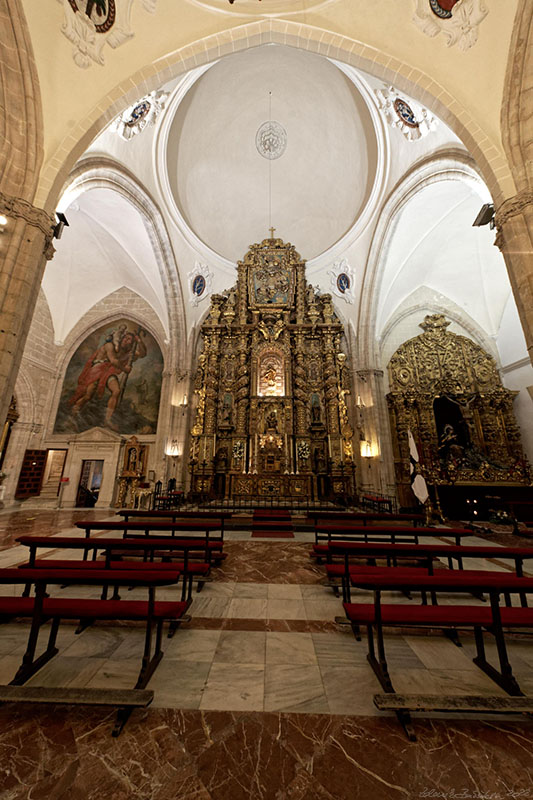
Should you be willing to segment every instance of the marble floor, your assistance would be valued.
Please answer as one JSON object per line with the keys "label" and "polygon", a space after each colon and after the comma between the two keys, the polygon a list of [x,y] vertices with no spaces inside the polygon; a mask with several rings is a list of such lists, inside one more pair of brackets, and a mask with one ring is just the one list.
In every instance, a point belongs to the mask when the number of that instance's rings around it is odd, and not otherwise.
{"label": "marble floor", "polygon": [[[533,797],[533,725],[526,717],[416,716],[414,724],[419,741],[410,744],[394,716],[376,710],[372,697],[381,688],[366,659],[366,641],[356,642],[349,628],[334,622],[342,613],[342,601],[323,585],[324,569],[308,558],[312,533],[295,528],[294,539],[252,538],[251,528],[227,532],[225,546],[228,557],[190,606],[191,620],[164,642],[165,655],[150,683],[155,700],[147,710],[135,711],[118,741],[110,737],[114,714],[104,708],[44,707],[7,704],[0,706],[0,798],[100,798],[103,793],[123,798],[182,798],[218,800],[308,798],[491,797]],[[133,686],[139,669],[143,637],[143,626],[98,624],[75,636],[73,625],[63,624],[58,638],[59,654],[32,678],[34,686],[117,688]],[[473,664],[473,637],[463,633],[461,649],[442,636],[403,631],[387,634],[386,645],[390,671],[396,691],[430,694],[505,694]],[[8,542],[25,532],[50,533],[53,556],[53,533],[74,533],[73,523],[88,512],[45,512],[41,526],[27,511],[23,519],[14,514],[0,513],[0,532]],[[24,651],[28,628],[25,622],[0,625],[0,684],[11,681]],[[513,668],[524,693],[533,695],[533,639],[515,636],[508,645]],[[17,545],[0,552],[1,566],[21,563],[26,553]],[[58,589],[62,596],[98,596],[96,589]],[[497,558],[497,543],[490,569],[509,569],[508,563]],[[175,587],[158,591],[159,600],[176,597]],[[487,562],[471,560],[470,568],[487,568]],[[143,590],[133,590],[127,598],[142,596]],[[413,602],[400,595],[397,602]],[[496,655],[488,643],[488,656]]]}

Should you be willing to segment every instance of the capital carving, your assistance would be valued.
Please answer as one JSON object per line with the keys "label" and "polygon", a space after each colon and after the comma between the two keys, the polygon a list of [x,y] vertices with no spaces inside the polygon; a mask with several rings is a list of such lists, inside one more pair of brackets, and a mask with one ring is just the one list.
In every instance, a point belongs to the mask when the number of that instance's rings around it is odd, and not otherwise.
{"label": "capital carving", "polygon": [[42,209],[34,206],[24,199],[8,195],[0,191],[0,212],[8,218],[24,220],[28,225],[36,227],[42,232],[45,238],[43,249],[43,253],[47,260],[51,260],[55,252],[52,242],[53,238],[53,233],[56,223],[54,218]]}
{"label": "capital carving", "polygon": [[503,201],[499,207],[495,215],[495,226],[500,230],[505,223],[511,218],[520,214],[529,206],[533,205],[533,190],[527,189],[520,192],[516,195]]}

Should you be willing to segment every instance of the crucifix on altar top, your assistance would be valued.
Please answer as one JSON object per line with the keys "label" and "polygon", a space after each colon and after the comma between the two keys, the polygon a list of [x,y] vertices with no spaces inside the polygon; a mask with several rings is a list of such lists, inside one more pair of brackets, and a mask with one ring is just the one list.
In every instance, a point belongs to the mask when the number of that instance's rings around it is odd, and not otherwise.
{"label": "crucifix on altar top", "polygon": [[270,236],[271,239],[275,238],[274,237],[274,231],[277,230],[273,227],[270,227],[269,230],[271,235]]}

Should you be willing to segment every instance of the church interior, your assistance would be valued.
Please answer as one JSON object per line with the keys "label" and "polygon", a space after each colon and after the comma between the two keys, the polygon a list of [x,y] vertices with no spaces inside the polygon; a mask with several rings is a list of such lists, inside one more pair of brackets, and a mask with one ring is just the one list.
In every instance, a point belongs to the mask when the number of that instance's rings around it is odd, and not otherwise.
{"label": "church interior", "polygon": [[140,798],[207,800],[337,800],[436,797],[530,797],[533,782],[533,569],[533,337],[532,4],[527,0],[379,0],[55,0],[0,0],[0,255],[0,720],[0,798]]}

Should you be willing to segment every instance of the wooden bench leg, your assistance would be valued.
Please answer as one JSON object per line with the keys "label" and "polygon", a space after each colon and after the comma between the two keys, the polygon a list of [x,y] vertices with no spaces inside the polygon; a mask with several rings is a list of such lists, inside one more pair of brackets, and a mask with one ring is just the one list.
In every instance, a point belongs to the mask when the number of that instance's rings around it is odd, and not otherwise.
{"label": "wooden bench leg", "polygon": [[156,634],[154,652],[152,656],[152,644],[154,621],[153,614],[155,591],[151,586],[149,589],[149,608],[147,620],[144,651],[142,659],[142,663],[135,689],[144,689],[149,681],[155,670],[163,657],[163,652],[161,647],[163,619],[159,619],[155,622]]}
{"label": "wooden bench leg", "polygon": [[493,680],[510,695],[515,696],[522,696],[523,694],[517,681],[512,672],[511,666],[508,660],[503,633],[500,628],[499,632],[493,629],[492,632],[495,636],[500,664],[500,672],[486,660],[482,629],[478,625],[474,629],[477,655],[472,661]]}
{"label": "wooden bench leg", "polygon": [[447,628],[443,630],[444,635],[448,638],[458,647],[462,647],[462,644],[459,638],[459,634],[455,628]]}
{"label": "wooden bench leg", "polygon": [[22,685],[46,663],[57,654],[58,650],[55,646],[60,619],[55,617],[52,622],[47,649],[39,656],[35,659],[35,655],[40,629],[45,620],[43,613],[43,600],[46,595],[45,584],[38,583],[36,587],[36,592],[32,622],[28,639],[28,644],[20,666],[14,678],[10,683],[12,685]]}
{"label": "wooden bench leg", "polygon": [[390,693],[394,693],[395,691],[390,678],[383,648],[378,639],[378,652],[379,658],[376,658],[374,642],[373,625],[367,625],[368,649],[367,659],[371,666],[385,692]]}

